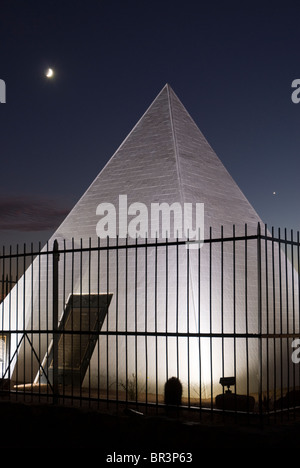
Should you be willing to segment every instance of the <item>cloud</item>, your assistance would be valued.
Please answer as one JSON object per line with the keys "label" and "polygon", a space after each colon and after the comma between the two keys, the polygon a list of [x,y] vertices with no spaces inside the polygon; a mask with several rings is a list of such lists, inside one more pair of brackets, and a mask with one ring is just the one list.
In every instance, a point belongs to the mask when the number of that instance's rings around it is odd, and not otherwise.
{"label": "cloud", "polygon": [[43,231],[57,228],[69,212],[70,210],[65,207],[57,200],[53,201],[43,198],[14,196],[12,197],[0,197],[0,231],[6,230],[21,231]]}

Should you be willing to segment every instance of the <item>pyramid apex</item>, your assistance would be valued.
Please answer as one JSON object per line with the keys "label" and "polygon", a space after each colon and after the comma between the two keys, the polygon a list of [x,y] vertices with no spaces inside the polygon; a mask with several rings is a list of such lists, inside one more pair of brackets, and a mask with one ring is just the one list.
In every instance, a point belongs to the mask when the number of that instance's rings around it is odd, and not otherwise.
{"label": "pyramid apex", "polygon": [[172,89],[171,85],[167,82],[163,87],[161,91],[166,90],[172,90]]}
{"label": "pyramid apex", "polygon": [[169,104],[170,106],[170,97],[171,95],[177,97],[173,89],[169,83],[167,81],[160,91],[157,96],[158,98],[161,95],[166,94],[168,96]]}

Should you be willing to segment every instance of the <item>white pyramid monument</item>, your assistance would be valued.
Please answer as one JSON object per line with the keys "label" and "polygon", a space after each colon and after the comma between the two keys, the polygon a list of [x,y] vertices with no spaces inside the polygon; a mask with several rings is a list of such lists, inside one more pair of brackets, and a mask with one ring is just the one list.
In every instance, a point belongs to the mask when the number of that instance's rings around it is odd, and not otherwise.
{"label": "white pyramid monument", "polygon": [[[278,344],[257,338],[257,334],[268,331],[289,331],[289,327],[298,325],[292,317],[285,291],[274,292],[274,284],[279,285],[280,270],[284,268],[285,262],[278,264],[279,244],[273,245],[275,262],[272,264],[271,244],[266,248],[263,240],[259,245],[256,238],[244,240],[246,223],[248,236],[255,236],[262,221],[234,181],[170,86],[166,85],[159,94],[48,242],[50,250],[57,239],[61,252],[59,266],[59,316],[62,320],[70,295],[111,294],[111,301],[101,329],[108,333],[100,335],[94,348],[82,383],[83,387],[114,393],[129,385],[132,376],[137,380],[141,393],[162,395],[164,383],[171,376],[178,376],[183,384],[184,396],[208,398],[222,391],[219,382],[221,376],[236,375],[237,392],[258,392],[259,387],[272,386],[276,364],[264,366],[266,346],[270,355],[278,352]],[[186,244],[167,246],[162,235],[156,240],[142,235],[136,242],[149,247],[122,249],[105,249],[106,240],[99,241],[97,226],[101,218],[97,206],[116,207],[116,235],[109,239],[109,246],[129,244],[134,247],[136,241],[121,239],[121,226],[133,217],[124,207],[120,210],[120,195],[128,208],[138,202],[149,208],[155,204],[204,204],[204,227],[200,238],[233,238],[233,233],[242,240],[206,243],[199,249],[188,249]],[[51,304],[52,258],[46,255],[39,255],[1,306],[2,324],[12,330],[44,330],[52,326]],[[21,332],[11,337],[10,356],[14,356],[10,366],[10,375],[19,381],[39,382],[41,372],[37,359],[31,359],[32,350],[25,339],[20,347]],[[47,350],[51,344],[45,337],[32,334],[31,338],[35,351],[43,365],[47,366]],[[282,276],[290,286],[299,284],[291,264]],[[91,251],[79,249],[99,245],[104,249]],[[77,249],[75,253],[65,252],[71,248]],[[258,275],[258,259],[262,267]],[[269,283],[265,282],[267,271]],[[276,378],[281,377],[281,369]]]}

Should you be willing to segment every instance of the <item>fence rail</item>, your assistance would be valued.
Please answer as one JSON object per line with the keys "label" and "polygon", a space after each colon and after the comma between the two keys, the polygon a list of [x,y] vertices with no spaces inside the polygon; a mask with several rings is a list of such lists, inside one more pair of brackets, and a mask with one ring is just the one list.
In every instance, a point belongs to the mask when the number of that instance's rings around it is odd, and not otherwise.
{"label": "fence rail", "polygon": [[2,299],[0,306],[0,387],[3,398],[29,398],[63,403],[133,405],[137,408],[163,408],[172,406],[213,412],[268,415],[294,411],[300,406],[300,377],[298,341],[300,337],[299,292],[300,243],[298,232],[295,240],[292,231],[288,239],[286,230],[282,236],[259,226],[256,233],[249,235],[247,226],[237,234],[234,226],[231,236],[213,235],[212,229],[200,248],[188,248],[186,241],[174,240],[140,241],[133,242],[108,239],[106,243],[57,239],[43,247],[3,248],[0,258],[0,292]]}

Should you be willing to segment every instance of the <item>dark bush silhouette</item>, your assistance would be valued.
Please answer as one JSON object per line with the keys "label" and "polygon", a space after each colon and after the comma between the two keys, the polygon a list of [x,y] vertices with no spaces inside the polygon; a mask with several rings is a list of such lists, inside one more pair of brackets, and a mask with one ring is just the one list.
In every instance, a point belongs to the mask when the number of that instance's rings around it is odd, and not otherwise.
{"label": "dark bush silhouette", "polygon": [[278,410],[286,408],[292,408],[295,406],[300,406],[300,391],[298,390],[293,390],[289,392],[284,396],[275,401],[274,406],[274,410]]}
{"label": "dark bush silhouette", "polygon": [[175,377],[171,377],[165,384],[164,392],[164,396],[165,404],[168,405],[181,405],[182,391],[182,385],[179,379]]}

